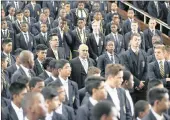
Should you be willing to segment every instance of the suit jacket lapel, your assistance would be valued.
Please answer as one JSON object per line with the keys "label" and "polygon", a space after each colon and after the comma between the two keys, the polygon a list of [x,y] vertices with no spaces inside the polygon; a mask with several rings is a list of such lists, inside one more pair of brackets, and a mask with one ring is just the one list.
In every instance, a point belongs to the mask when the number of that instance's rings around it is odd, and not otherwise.
{"label": "suit jacket lapel", "polygon": [[138,66],[137,60],[138,61],[135,57],[135,56],[134,52],[130,49],[129,48],[130,55],[132,59],[132,61],[134,61],[136,66]]}
{"label": "suit jacket lapel", "polygon": [[12,119],[14,120],[18,120],[17,114],[16,113],[13,107],[12,106],[11,104],[9,107],[9,113]]}
{"label": "suit jacket lapel", "polygon": [[107,53],[108,52],[105,52],[105,56],[106,64],[108,64],[112,63],[112,62],[109,57]]}
{"label": "suit jacket lapel", "polygon": [[103,44],[102,34],[100,32],[99,37],[99,42],[98,47],[99,45],[98,49],[98,53],[101,54],[103,46],[104,42]]}
{"label": "suit jacket lapel", "polygon": [[68,90],[69,94],[69,100],[72,104],[74,101],[75,96],[73,96],[73,87],[70,81],[68,79],[68,84],[69,92]]}
{"label": "suit jacket lapel", "polygon": [[[81,66],[79,66],[81,70],[81,72],[82,74],[87,75],[87,73],[86,73],[82,64],[79,58],[80,57],[77,57],[78,61],[78,63],[77,64]],[[88,61],[88,65],[89,67],[89,63]]]}
{"label": "suit jacket lapel", "polygon": [[26,76],[27,76],[23,69],[20,67],[19,69],[22,74]]}

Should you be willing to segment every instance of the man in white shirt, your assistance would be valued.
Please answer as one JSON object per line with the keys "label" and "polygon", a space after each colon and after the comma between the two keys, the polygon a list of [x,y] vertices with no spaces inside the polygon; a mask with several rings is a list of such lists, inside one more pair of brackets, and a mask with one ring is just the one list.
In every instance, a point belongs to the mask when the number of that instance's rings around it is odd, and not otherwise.
{"label": "man in white shirt", "polygon": [[12,83],[9,89],[12,96],[12,100],[10,105],[8,107],[4,108],[4,115],[3,115],[6,120],[23,120],[24,118],[23,109],[21,107],[21,102],[24,96],[27,92],[26,85],[19,83],[16,82]]}
{"label": "man in white shirt", "polygon": [[149,113],[150,107],[149,103],[148,102],[143,100],[138,100],[140,101],[136,102],[135,107],[135,117],[136,119],[134,120],[142,120],[140,119],[144,118],[144,116],[145,116]]}
{"label": "man in white shirt", "polygon": [[170,118],[169,116],[164,113],[169,109],[169,97],[168,90],[165,88],[152,88],[154,89],[150,89],[147,96],[148,96],[148,101],[151,106],[151,110],[150,111],[142,120],[153,120],[151,119],[156,120],[169,120]]}
{"label": "man in white shirt", "polygon": [[80,107],[79,108],[77,111],[77,114],[76,119],[78,120],[82,119],[80,120],[88,120],[86,119],[92,120],[91,111],[92,113],[91,109],[99,102],[107,98],[107,93],[104,87],[104,83],[105,79],[103,77],[95,76],[90,76],[92,77],[88,77],[85,82],[86,89],[87,91],[90,95],[88,102],[84,104]]}
{"label": "man in white shirt", "polygon": [[119,119],[124,120],[131,120],[132,118],[131,114],[130,113],[130,108],[128,108],[126,94],[125,95],[125,90],[121,88],[120,88],[123,81],[123,66],[119,64],[109,64],[106,66],[105,77],[106,77],[105,88],[108,94],[107,100],[111,101],[113,103],[117,110],[118,111],[118,115]]}

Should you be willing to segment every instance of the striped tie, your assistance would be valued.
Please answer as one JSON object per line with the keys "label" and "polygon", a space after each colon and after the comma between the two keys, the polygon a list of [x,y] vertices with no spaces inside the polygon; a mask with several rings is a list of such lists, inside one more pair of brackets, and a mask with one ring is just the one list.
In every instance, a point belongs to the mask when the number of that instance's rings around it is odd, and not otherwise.
{"label": "striped tie", "polygon": [[164,70],[163,63],[164,62],[160,61],[160,73],[163,78],[164,76]]}

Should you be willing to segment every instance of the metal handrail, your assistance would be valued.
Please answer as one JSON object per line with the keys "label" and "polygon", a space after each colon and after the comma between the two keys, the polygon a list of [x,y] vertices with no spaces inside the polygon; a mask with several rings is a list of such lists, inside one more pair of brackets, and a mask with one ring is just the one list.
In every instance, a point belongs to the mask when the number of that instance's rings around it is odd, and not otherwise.
{"label": "metal handrail", "polygon": [[[144,24],[146,24],[146,17],[151,18],[155,18],[153,17],[144,11],[142,10],[137,8],[131,4],[127,2],[123,1],[122,3],[132,8],[138,12],[144,15]],[[167,27],[165,28],[170,29],[170,26],[167,26],[169,25],[164,22],[156,18],[155,17],[156,22],[160,24],[160,30],[162,33],[162,26]]]}

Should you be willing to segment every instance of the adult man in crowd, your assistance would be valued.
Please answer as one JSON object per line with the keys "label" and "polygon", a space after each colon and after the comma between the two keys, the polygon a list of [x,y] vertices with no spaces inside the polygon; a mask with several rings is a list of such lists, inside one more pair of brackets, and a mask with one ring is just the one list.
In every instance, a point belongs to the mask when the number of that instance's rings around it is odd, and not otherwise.
{"label": "adult man in crowd", "polygon": [[32,77],[30,81],[29,82],[29,87],[31,92],[41,92],[42,90],[45,86],[44,80],[42,78],[38,77]]}

